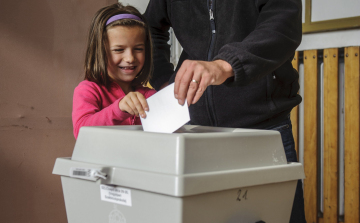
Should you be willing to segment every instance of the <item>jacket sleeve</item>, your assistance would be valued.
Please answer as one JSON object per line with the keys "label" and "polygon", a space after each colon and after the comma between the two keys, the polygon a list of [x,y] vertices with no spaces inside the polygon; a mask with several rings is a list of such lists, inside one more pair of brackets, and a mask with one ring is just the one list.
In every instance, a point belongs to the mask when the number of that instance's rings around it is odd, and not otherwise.
{"label": "jacket sleeve", "polygon": [[168,44],[169,38],[169,30],[171,25],[169,20],[168,9],[167,0],[150,0],[148,6],[144,15],[149,25],[151,32],[152,41],[153,41],[154,55],[153,59],[154,65],[154,70],[152,79],[150,81],[151,86],[158,90],[160,89],[161,85],[168,81],[174,72],[174,67],[170,60],[170,45]]}
{"label": "jacket sleeve", "polygon": [[152,89],[148,89],[144,94],[144,95],[146,99],[150,97],[156,93],[156,90]]}
{"label": "jacket sleeve", "polygon": [[75,88],[73,98],[73,108],[72,115],[73,127],[73,131],[75,138],[77,138],[79,131],[82,126],[107,126],[114,125],[115,121],[123,121],[132,116],[126,112],[122,112],[119,108],[119,102],[123,97],[119,98],[106,108],[101,108],[101,100],[96,88],[93,88],[92,86],[80,84],[79,86]]}
{"label": "jacket sleeve", "polygon": [[[228,86],[242,86],[247,85],[274,71],[287,61],[292,59],[295,51],[301,41],[302,33],[301,9],[302,5],[300,0],[254,0],[259,13],[256,23],[256,28],[241,42],[235,42],[224,45],[219,51],[213,60],[221,59],[230,63],[233,69],[235,74],[234,78],[229,78],[224,84]],[[290,66],[290,63],[286,63],[285,66]]]}

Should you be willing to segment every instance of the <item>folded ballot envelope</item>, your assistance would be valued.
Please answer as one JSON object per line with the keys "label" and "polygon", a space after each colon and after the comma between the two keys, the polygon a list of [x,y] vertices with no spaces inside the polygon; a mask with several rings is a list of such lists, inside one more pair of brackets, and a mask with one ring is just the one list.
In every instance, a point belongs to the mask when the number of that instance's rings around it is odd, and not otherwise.
{"label": "folded ballot envelope", "polygon": [[173,83],[158,92],[147,99],[147,102],[149,106],[149,111],[146,111],[147,118],[140,117],[144,131],[153,132],[167,133],[171,133],[175,131],[181,127],[185,124],[190,121],[189,109],[188,108],[186,100],[184,105],[180,105],[177,100],[174,96],[174,83]]}

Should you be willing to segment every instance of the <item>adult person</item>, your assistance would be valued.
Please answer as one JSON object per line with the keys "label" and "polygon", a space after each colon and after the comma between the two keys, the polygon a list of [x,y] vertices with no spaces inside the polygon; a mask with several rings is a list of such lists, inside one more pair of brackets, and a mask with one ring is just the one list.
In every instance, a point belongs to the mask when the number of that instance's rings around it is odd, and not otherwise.
{"label": "adult person", "polygon": [[[175,87],[174,94],[180,104],[184,104],[186,99],[189,106],[191,124],[197,125],[242,128],[273,129],[278,130],[281,134],[288,161],[297,161],[289,114],[292,108],[301,103],[301,98],[297,93],[299,89],[298,74],[291,64],[295,51],[301,41],[302,33],[301,10],[301,0],[163,0],[150,0],[145,15],[151,30],[154,46],[154,75],[150,82],[153,87],[157,90],[175,81]],[[290,223],[305,222],[303,196],[301,184],[299,180],[296,192]],[[169,30],[171,26],[183,49],[175,73],[170,62]]]}

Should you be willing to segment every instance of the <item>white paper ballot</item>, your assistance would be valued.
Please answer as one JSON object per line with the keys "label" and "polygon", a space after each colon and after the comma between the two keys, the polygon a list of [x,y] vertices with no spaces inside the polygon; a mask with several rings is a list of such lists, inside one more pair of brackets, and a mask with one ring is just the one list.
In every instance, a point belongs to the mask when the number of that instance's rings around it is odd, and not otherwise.
{"label": "white paper ballot", "polygon": [[140,118],[143,126],[144,131],[152,132],[167,133],[172,133],[185,124],[190,120],[189,112],[186,100],[184,106],[180,105],[174,95],[174,83],[173,83],[155,94],[147,99],[149,110],[146,114],[146,118]]}

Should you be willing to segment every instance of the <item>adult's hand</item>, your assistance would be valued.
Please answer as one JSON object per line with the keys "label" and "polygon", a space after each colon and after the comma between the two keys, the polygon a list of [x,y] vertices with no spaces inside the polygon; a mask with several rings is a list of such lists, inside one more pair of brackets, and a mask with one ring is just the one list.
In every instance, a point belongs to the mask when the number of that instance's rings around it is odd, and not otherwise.
{"label": "adult's hand", "polygon": [[225,61],[221,60],[217,60],[209,62],[205,61],[185,60],[182,64],[176,75],[175,81],[174,92],[175,96],[178,100],[179,104],[183,105],[187,98],[188,105],[196,103],[200,98],[206,89],[210,85],[219,85],[225,82],[226,79],[234,75],[231,65]]}

